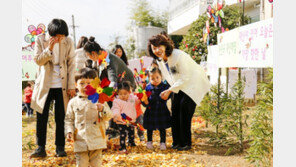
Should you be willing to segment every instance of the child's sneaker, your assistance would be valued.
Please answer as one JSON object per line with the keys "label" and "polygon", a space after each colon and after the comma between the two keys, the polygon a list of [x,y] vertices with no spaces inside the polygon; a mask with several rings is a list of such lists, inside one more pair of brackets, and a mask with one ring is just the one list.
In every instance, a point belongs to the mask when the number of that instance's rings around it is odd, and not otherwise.
{"label": "child's sneaker", "polygon": [[160,150],[166,150],[166,144],[164,143],[160,143]]}
{"label": "child's sneaker", "polygon": [[149,150],[153,149],[152,141],[148,141],[150,142],[147,142],[147,149],[151,149]]}
{"label": "child's sneaker", "polygon": [[140,138],[141,143],[143,141],[145,141],[145,139],[144,135],[141,135]]}
{"label": "child's sneaker", "polygon": [[128,153],[126,149],[119,149],[119,154],[127,154]]}

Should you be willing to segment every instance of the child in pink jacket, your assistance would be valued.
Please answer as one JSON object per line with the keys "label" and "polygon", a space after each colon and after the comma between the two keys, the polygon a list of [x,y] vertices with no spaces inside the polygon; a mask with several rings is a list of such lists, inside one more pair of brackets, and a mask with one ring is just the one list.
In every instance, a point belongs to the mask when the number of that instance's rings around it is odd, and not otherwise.
{"label": "child in pink jacket", "polygon": [[136,104],[140,103],[139,99],[134,95],[132,94],[131,89],[129,82],[123,82],[118,84],[118,95],[114,101],[113,102],[112,111],[114,120],[118,125],[120,133],[120,153],[127,153],[125,141],[126,139],[127,133],[128,131],[129,145],[131,146],[135,146],[134,137],[134,127],[127,122],[123,119],[122,114],[124,114],[130,119],[132,119],[128,122],[135,122],[136,120],[137,115],[136,108],[135,109]]}

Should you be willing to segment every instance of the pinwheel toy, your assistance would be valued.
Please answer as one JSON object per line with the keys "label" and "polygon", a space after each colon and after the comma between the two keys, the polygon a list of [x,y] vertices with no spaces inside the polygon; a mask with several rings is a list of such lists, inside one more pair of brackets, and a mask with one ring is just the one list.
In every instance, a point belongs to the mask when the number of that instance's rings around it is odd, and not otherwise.
{"label": "pinwheel toy", "polygon": [[132,121],[131,123],[132,119],[124,113],[122,113],[121,116],[122,119],[126,124],[128,127],[130,125],[135,127],[139,127],[141,131],[144,131],[144,129],[142,125],[138,123],[133,123]]}
{"label": "pinwheel toy", "polygon": [[103,104],[104,102],[113,101],[113,99],[115,92],[113,88],[111,87],[109,87],[110,81],[106,78],[104,78],[101,82],[99,78],[95,78],[89,85],[87,85],[85,89],[87,90],[84,92],[88,95],[88,99],[93,103],[99,102]]}

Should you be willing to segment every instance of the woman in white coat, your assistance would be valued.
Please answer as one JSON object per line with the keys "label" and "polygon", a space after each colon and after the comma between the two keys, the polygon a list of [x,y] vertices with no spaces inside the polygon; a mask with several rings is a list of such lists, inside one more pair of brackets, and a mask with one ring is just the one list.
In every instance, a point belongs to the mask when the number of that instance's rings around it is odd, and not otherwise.
{"label": "woman in white coat", "polygon": [[199,65],[192,59],[190,55],[178,49],[174,49],[174,45],[172,40],[165,34],[159,34],[150,38],[148,44],[148,51],[150,56],[157,60],[159,67],[162,72],[163,78],[169,83],[170,87],[169,89],[162,92],[160,97],[165,100],[173,93],[172,106],[172,129],[173,141],[172,148],[180,150],[187,150],[191,149],[191,122],[196,106],[200,104],[204,96],[210,89],[210,84],[205,72],[200,65]]}
{"label": "woman in white coat", "polygon": [[86,55],[85,51],[84,51],[83,47],[86,43],[88,40],[88,38],[84,36],[81,36],[79,41],[78,42],[75,52],[75,62],[76,66],[75,70],[78,71],[83,68],[86,67],[86,64],[85,64],[88,58]]}

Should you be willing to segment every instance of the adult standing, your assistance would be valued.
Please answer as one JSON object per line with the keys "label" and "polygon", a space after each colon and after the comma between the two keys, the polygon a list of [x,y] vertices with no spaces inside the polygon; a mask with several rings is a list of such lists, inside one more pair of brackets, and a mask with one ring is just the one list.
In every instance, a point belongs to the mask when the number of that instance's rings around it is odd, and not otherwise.
{"label": "adult standing", "polygon": [[171,93],[174,93],[172,104],[172,129],[173,141],[172,148],[180,150],[187,150],[191,149],[192,142],[191,141],[191,121],[196,107],[202,100],[204,96],[210,89],[210,84],[202,67],[195,62],[188,54],[178,49],[174,49],[174,45],[171,39],[165,34],[159,34],[150,38],[148,44],[148,51],[150,56],[157,60],[158,65],[162,72],[164,79],[170,84],[170,88],[166,90],[161,93],[161,98],[165,100],[167,99]]}
{"label": "adult standing", "polygon": [[86,66],[87,59],[88,59],[83,48],[86,43],[88,40],[88,38],[84,36],[81,36],[79,41],[78,42],[75,52],[75,62],[76,66],[75,70],[78,71]]}
{"label": "adult standing", "polygon": [[75,83],[74,74],[75,70],[74,49],[73,41],[68,36],[68,27],[65,21],[61,19],[53,19],[48,26],[48,34],[44,34],[37,36],[34,52],[34,61],[39,66],[39,70],[32,96],[31,107],[37,111],[37,120],[36,129],[37,143],[38,147],[30,157],[46,157],[45,144],[46,146],[46,137],[48,117],[50,104],[53,99],[55,102],[55,108],[56,136],[55,140],[56,148],[56,155],[60,157],[66,156],[66,152],[64,150],[65,143],[64,126],[65,113],[69,98],[75,95]]}
{"label": "adult standing", "polygon": [[127,57],[124,50],[121,45],[115,45],[115,48],[113,50],[113,54],[114,54],[120,58],[122,60],[123,60],[126,65],[129,65],[127,59]]}

